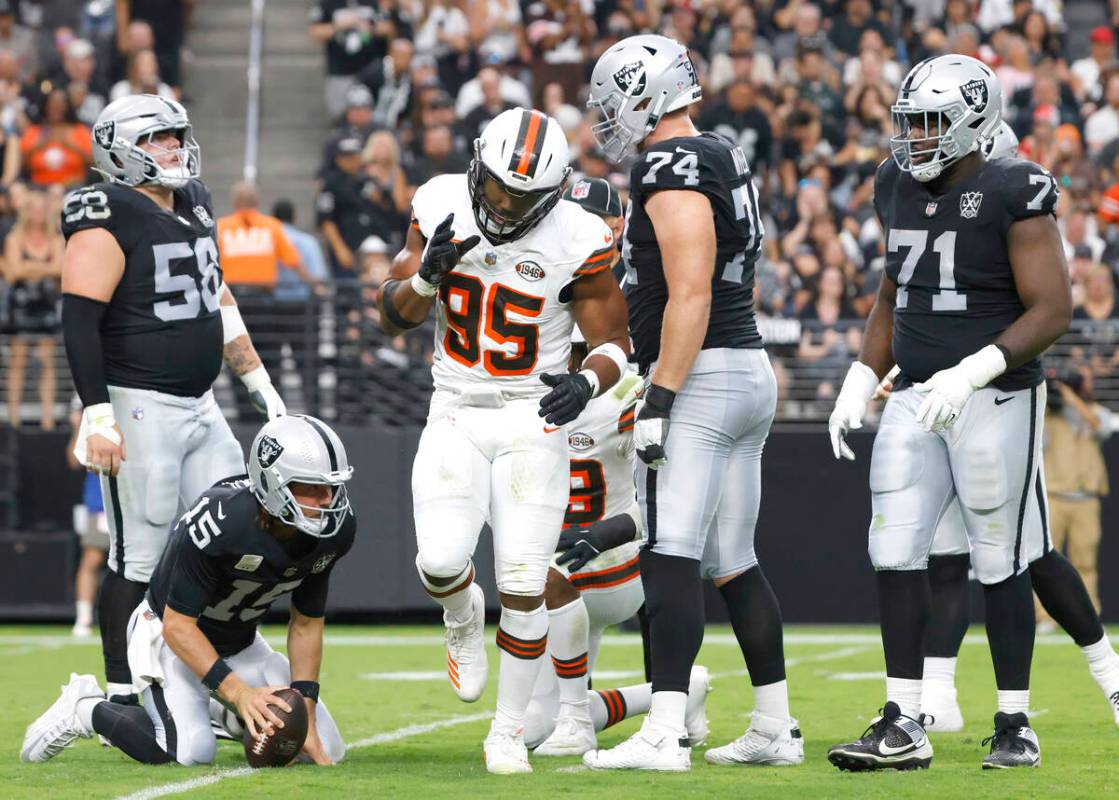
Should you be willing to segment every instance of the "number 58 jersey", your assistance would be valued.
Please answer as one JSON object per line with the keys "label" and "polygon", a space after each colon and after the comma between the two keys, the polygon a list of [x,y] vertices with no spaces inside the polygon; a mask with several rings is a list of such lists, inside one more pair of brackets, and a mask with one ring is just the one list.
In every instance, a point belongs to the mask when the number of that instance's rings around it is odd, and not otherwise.
{"label": "number 58 jersey", "polygon": [[[1007,245],[1008,231],[1016,221],[1055,213],[1059,189],[1050,173],[1032,162],[1006,158],[984,163],[979,170],[942,195],[934,195],[927,186],[900,170],[891,158],[881,164],[876,174],[874,202],[887,242],[885,273],[897,283],[893,331],[893,355],[902,371],[900,385],[924,381],[937,371],[954,366],[965,357],[994,342],[1025,310],[1017,291]],[[1004,392],[1034,387],[1043,377],[1038,358],[995,378],[991,385]]]}
{"label": "number 58 jersey", "polygon": [[428,240],[448,214],[454,213],[452,228],[456,241],[477,234],[483,238],[442,281],[437,300],[433,379],[436,390],[462,391],[482,383],[525,394],[547,391],[539,375],[566,372],[573,321],[570,311],[571,284],[579,278],[611,267],[616,242],[604,221],[564,199],[522,238],[498,245],[491,244],[476,226],[466,174],[435,176],[417,190],[413,200],[413,226]]}
{"label": "number 58 jersey", "polygon": [[223,351],[223,333],[219,307],[223,284],[210,196],[202,182],[192,181],[174,192],[174,211],[163,209],[141,191],[110,183],[98,183],[73,191],[67,196],[62,214],[62,231],[67,240],[82,229],[103,228],[114,237],[125,256],[125,270],[112,296],[101,325],[105,372],[108,385],[151,390],[184,397],[199,397],[209,390],[220,369]]}

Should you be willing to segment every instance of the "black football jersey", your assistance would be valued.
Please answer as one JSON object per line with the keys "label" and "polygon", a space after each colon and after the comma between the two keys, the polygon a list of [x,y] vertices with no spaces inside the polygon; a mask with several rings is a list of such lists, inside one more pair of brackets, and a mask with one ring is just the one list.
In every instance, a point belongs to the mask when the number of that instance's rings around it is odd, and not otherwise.
{"label": "black football jersey", "polygon": [[749,167],[741,149],[717,134],[706,133],[693,137],[681,137],[663,141],[644,150],[631,169],[630,193],[621,253],[626,272],[625,289],[636,359],[643,371],[658,358],[663,314],[669,296],[659,248],[653,226],[643,204],[658,190],[688,190],[701,192],[709,198],[713,209],[717,243],[709,323],[702,348],[758,348],[763,345],[754,318],[753,301],[754,265],[761,248],[764,231]]}
{"label": "black football jersey", "polygon": [[[928,186],[900,170],[891,158],[881,164],[876,174],[874,204],[887,238],[886,274],[898,284],[893,331],[893,355],[903,372],[897,386],[923,381],[996,340],[1025,310],[1016,289],[1008,255],[1007,232],[1015,221],[1055,212],[1059,190],[1055,179],[1036,163],[1009,158],[986,162],[977,172],[942,195],[933,195]],[[1032,387],[1042,380],[1040,361],[1035,359],[1000,376],[991,384],[1004,392]]]}
{"label": "black football jersey", "polygon": [[198,619],[199,627],[221,656],[233,655],[251,644],[261,618],[275,600],[291,592],[291,603],[304,616],[321,617],[325,612],[329,576],[334,564],[352,548],[356,526],[352,512],[346,515],[334,537],[317,538],[301,533],[284,543],[260,527],[261,507],[253,494],[247,476],[223,480],[205,492],[175,526],[150,582],[146,599],[155,613],[162,619],[165,607]]}
{"label": "black football jersey", "polygon": [[223,330],[219,307],[223,281],[210,195],[201,181],[191,181],[174,192],[175,211],[165,210],[139,191],[112,183],[100,183],[78,189],[67,196],[62,215],[62,230],[67,239],[78,231],[102,227],[113,235],[125,256],[125,269],[102,320],[101,329],[105,375],[109,385],[158,391],[178,396],[197,397],[208,391],[219,372],[223,354]]}

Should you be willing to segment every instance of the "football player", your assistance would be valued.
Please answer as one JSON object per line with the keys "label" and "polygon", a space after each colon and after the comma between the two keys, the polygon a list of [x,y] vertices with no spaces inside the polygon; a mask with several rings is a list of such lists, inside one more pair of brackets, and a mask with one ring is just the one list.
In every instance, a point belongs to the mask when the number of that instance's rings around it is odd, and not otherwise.
{"label": "football player", "polygon": [[[343,444],[333,430],[314,417],[295,415],[276,418],[257,432],[249,455],[248,474],[221,481],[203,493],[176,524],[146,593],[129,622],[128,654],[132,674],[143,695],[143,707],[106,702],[93,675],[73,675],[57,701],[27,729],[21,751],[23,761],[45,762],[77,739],[99,734],[141,763],[209,764],[217,746],[210,719],[211,692],[233,710],[254,737],[283,724],[268,705],[291,709],[273,693],[289,685],[304,695],[310,724],[302,755],[320,765],[343,759],[346,746],[327,708],[318,701],[326,600],[332,567],[351,549],[357,524],[344,486],[352,475]],[[273,601],[291,594],[287,657],[272,650],[256,629]]]}
{"label": "football player", "polygon": [[757,329],[753,308],[754,265],[764,237],[755,186],[743,152],[724,138],[695,130],[687,108],[701,99],[701,89],[685,46],[663,36],[639,35],[621,41],[601,55],[592,73],[588,105],[604,115],[593,131],[608,156],[617,161],[636,150],[622,251],[626,272],[625,285],[636,358],[646,384],[635,419],[636,478],[645,544],[639,558],[651,636],[652,701],[641,730],[613,749],[586,752],[583,763],[596,769],[690,770],[690,752],[685,721],[691,669],[702,640],[704,624],[701,578],[712,579],[723,596],[754,687],[757,708],[745,736],[705,754],[711,764],[801,764],[804,742],[789,711],[779,606],[754,554],[754,535],[760,499],[760,460],[776,406],[776,381]]}
{"label": "football player", "polygon": [[976,575],[985,588],[987,629],[998,690],[998,712],[984,769],[1038,765],[1039,744],[1027,718],[1034,620],[1028,564],[1044,547],[1040,451],[1046,394],[1038,355],[1067,330],[1072,313],[1068,271],[1054,215],[1058,191],[1055,179],[1035,163],[1008,159],[986,161],[980,148],[1000,124],[1001,88],[989,67],[967,56],[949,55],[924,60],[909,72],[893,107],[893,157],[877,169],[874,203],[887,238],[886,274],[868,321],[860,355],[845,379],[828,425],[835,457],[854,458],[843,437],[859,425],[879,381],[896,361],[901,371],[882,416],[869,469],[872,505],[868,552],[876,570],[887,675],[887,701],[880,715],[858,740],[829,749],[829,758],[839,769],[926,768],[934,755],[920,718],[924,639],[930,607],[927,561],[938,521],[957,497]]}
{"label": "football player", "polygon": [[66,199],[61,222],[67,240],[63,268],[63,330],[68,362],[84,411],[74,454],[85,467],[100,474],[110,532],[109,567],[99,598],[99,615],[109,696],[135,701],[126,655],[126,625],[146,588],[177,513],[217,480],[243,472],[243,455],[210,390],[224,359],[245,384],[268,419],[284,413],[284,405],[254,349],[229,290],[223,283],[209,191],[198,179],[201,156],[185,109],[177,102],[152,95],[132,95],[105,107],[93,128],[94,167],[106,180],[72,192]]}
{"label": "football player", "polygon": [[[567,142],[557,122],[537,111],[518,108],[502,112],[477,138],[468,174],[438,176],[417,189],[413,202],[414,220],[405,245],[379,293],[382,327],[391,334],[417,327],[435,306],[434,395],[413,468],[412,479],[420,581],[445,612],[448,670],[455,692],[467,703],[479,698],[488,674],[483,637],[485,597],[475,582],[471,558],[484,521],[492,528],[501,615],[497,638],[501,658],[496,715],[483,747],[488,771],[505,774],[531,771],[523,736],[525,714],[546,648],[548,619],[543,600],[547,571],[559,536],[568,499],[567,445],[564,430],[592,398],[610,390],[626,368],[628,348],[624,299],[609,270],[616,245],[612,233],[601,220],[560,197],[569,173]],[[578,374],[566,372],[573,323],[578,323],[592,349]]]}

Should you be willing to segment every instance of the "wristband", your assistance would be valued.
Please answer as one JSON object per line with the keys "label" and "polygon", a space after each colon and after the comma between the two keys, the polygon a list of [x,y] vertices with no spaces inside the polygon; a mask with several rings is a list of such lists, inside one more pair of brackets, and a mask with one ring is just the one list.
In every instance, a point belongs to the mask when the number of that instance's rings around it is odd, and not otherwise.
{"label": "wristband", "polygon": [[271,385],[272,382],[265,367],[262,365],[239,376],[244,386],[250,393],[260,391],[266,386]]}
{"label": "wristband", "polygon": [[214,663],[206,674],[202,679],[202,683],[210,690],[216,692],[221,684],[232,672],[232,670],[225,660],[219,657]]}
{"label": "wristband", "polygon": [[316,703],[318,702],[320,687],[319,681],[302,680],[298,681],[291,681],[290,687],[300,693],[304,698],[309,699]]}
{"label": "wristband", "polygon": [[584,377],[589,383],[591,390],[591,398],[597,397],[600,393],[600,386],[598,376],[593,370],[587,369],[583,369],[578,374]]}
{"label": "wristband", "polygon": [[676,393],[666,388],[654,384],[650,384],[643,393],[645,404],[652,409],[666,414],[670,412],[674,403],[676,397]]}
{"label": "wristband", "polygon": [[617,345],[611,342],[607,342],[591,350],[587,355],[584,362],[592,356],[599,355],[610,359],[617,367],[619,371],[619,380],[625,375],[628,368],[628,357],[622,349]]}
{"label": "wristband", "polygon": [[239,306],[235,305],[224,305],[220,307],[220,311],[223,325],[223,345],[227,345],[241,336],[249,334],[239,310]]}
{"label": "wristband", "polygon": [[416,273],[412,277],[410,283],[411,287],[416,294],[425,297],[434,297],[438,291],[438,286],[429,282]]}
{"label": "wristband", "polygon": [[100,403],[85,407],[83,411],[84,433],[86,438],[93,435],[99,435],[107,439],[115,445],[121,445],[121,437],[115,428],[116,424],[111,403]]}
{"label": "wristband", "polygon": [[404,317],[395,306],[394,297],[400,283],[397,279],[385,282],[382,298],[382,307],[385,315],[394,326],[401,330],[409,330],[418,327],[423,322],[415,322]]}

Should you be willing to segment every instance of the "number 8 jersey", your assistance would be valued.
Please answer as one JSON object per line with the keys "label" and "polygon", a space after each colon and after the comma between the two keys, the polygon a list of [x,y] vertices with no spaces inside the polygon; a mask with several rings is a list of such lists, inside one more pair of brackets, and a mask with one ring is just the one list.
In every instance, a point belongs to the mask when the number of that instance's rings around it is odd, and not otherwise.
{"label": "number 8 jersey", "polygon": [[[1025,310],[1016,289],[1007,246],[1008,230],[1015,221],[1055,213],[1059,190],[1053,177],[1038,164],[1009,158],[986,162],[979,170],[941,195],[931,193],[929,186],[902,172],[891,158],[879,165],[875,180],[874,204],[887,240],[885,274],[897,283],[893,331],[893,355],[903,373],[895,387],[927,380],[934,372],[957,365],[960,360],[994,342]],[[1035,359],[996,378],[991,385],[1006,392],[1029,388],[1043,380],[1040,361]]]}
{"label": "number 8 jersey", "polygon": [[111,299],[101,325],[105,372],[108,385],[157,391],[177,396],[199,397],[209,390],[220,369],[223,351],[223,333],[219,307],[223,283],[209,192],[200,181],[191,181],[174,192],[174,211],[165,210],[140,191],[111,183],[100,183],[78,189],[67,196],[62,214],[62,231],[67,240],[81,229],[104,228],[114,237],[125,256],[125,269]]}
{"label": "number 8 jersey", "polygon": [[465,174],[435,176],[417,190],[413,200],[413,227],[429,239],[448,214],[454,212],[453,230],[457,241],[478,233],[483,238],[442,281],[437,302],[433,381],[436,389],[459,391],[484,383],[517,392],[544,394],[547,390],[538,377],[545,373],[566,373],[573,320],[570,311],[571,285],[577,278],[610,268],[616,244],[604,221],[564,199],[533,228],[519,239],[499,245],[491,245],[476,225]]}

